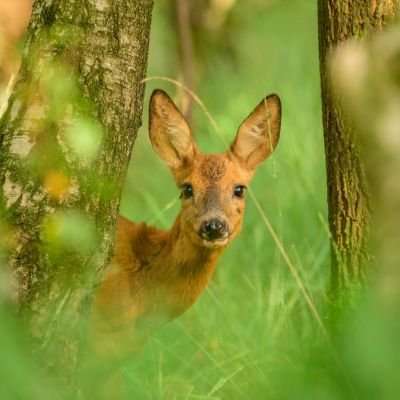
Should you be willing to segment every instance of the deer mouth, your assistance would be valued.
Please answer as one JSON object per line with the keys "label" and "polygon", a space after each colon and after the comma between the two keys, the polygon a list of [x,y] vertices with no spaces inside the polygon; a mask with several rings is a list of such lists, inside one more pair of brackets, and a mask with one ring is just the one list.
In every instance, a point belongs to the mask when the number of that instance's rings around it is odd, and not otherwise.
{"label": "deer mouth", "polygon": [[228,242],[228,238],[224,238],[226,239],[217,239],[212,241],[204,240],[203,241],[204,246],[208,248],[214,249],[226,246]]}
{"label": "deer mouth", "polygon": [[229,234],[226,232],[223,236],[216,238],[212,238],[208,237],[205,235],[201,235],[203,245],[208,248],[218,248],[227,245],[229,237]]}

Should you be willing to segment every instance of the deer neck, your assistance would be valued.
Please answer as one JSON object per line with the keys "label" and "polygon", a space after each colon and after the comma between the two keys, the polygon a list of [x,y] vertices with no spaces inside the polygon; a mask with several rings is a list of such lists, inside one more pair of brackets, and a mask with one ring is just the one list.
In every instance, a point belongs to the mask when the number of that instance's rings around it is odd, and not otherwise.
{"label": "deer neck", "polygon": [[200,295],[209,282],[215,269],[218,258],[223,249],[212,249],[193,243],[189,236],[185,231],[182,220],[182,216],[179,214],[173,226],[168,232],[165,232],[163,248],[159,254],[157,264],[157,268],[153,269],[153,277],[158,283],[156,291],[162,294],[161,298],[166,308],[170,309],[172,315],[177,316],[189,308]]}

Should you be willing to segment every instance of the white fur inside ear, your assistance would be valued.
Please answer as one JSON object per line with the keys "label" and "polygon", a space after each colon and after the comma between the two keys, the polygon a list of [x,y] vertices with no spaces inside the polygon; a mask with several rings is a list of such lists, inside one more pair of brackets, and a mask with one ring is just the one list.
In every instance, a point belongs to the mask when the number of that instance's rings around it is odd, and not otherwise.
{"label": "white fur inside ear", "polygon": [[149,129],[150,139],[154,149],[161,158],[172,168],[176,168],[184,162],[194,156],[195,148],[190,128],[187,122],[168,95],[160,90],[157,90],[153,92],[150,102]]}
{"label": "white fur inside ear", "polygon": [[186,127],[177,125],[168,121],[166,125],[166,133],[171,144],[178,156],[181,156],[187,153],[188,150],[191,143],[191,138],[189,133],[184,129]]}
{"label": "white fur inside ear", "polygon": [[258,124],[259,125],[253,124],[250,126],[249,133],[249,137],[254,139],[257,140],[258,140],[263,133],[264,129]]}
{"label": "white fur inside ear", "polygon": [[248,122],[243,130],[245,134],[243,134],[242,140],[238,143],[239,147],[239,152],[247,158],[250,154],[265,142],[266,129],[268,125],[265,119],[261,118],[254,122],[255,123]]}
{"label": "white fur inside ear", "polygon": [[238,157],[245,166],[250,170],[254,169],[257,165],[267,159],[274,150],[279,140],[281,110],[279,97],[275,95],[270,95],[259,103],[259,104],[247,118],[243,122],[240,126],[235,139],[231,147],[231,152]]}
{"label": "white fur inside ear", "polygon": [[265,134],[266,129],[268,125],[265,119],[261,119],[257,121],[255,122],[257,123],[251,123],[249,127],[248,126],[249,135],[248,137],[250,140],[259,141]]}

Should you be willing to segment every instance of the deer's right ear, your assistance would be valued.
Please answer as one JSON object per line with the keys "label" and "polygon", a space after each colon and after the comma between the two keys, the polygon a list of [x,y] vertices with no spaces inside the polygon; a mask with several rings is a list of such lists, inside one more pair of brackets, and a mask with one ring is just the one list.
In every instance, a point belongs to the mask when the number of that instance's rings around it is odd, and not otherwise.
{"label": "deer's right ear", "polygon": [[153,92],[150,100],[149,121],[149,133],[151,142],[154,149],[163,160],[173,169],[180,167],[193,157],[196,151],[196,147],[192,137],[190,128],[186,120],[168,95],[163,91],[158,89]]}
{"label": "deer's right ear", "polygon": [[264,98],[247,118],[243,121],[238,131],[235,139],[230,148],[230,152],[238,159],[244,167],[250,171],[254,170],[256,166],[268,158],[276,148],[279,140],[281,120],[281,105],[279,97],[275,93]]}

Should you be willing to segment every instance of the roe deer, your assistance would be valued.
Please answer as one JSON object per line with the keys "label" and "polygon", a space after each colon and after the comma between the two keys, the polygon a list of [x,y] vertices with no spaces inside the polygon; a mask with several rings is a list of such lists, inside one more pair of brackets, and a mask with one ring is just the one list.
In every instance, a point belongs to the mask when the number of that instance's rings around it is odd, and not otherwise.
{"label": "roe deer", "polygon": [[181,194],[182,208],[171,229],[165,231],[142,224],[135,224],[122,217],[118,218],[115,253],[94,300],[91,322],[96,353],[100,355],[112,355],[119,359],[141,348],[148,337],[164,323],[177,317],[188,309],[204,290],[211,278],[219,256],[241,229],[245,204],[244,193],[257,165],[269,157],[278,143],[280,129],[281,109],[279,97],[273,94],[263,99],[241,125],[231,146],[225,153],[213,155],[201,153],[194,142],[189,125],[168,95],[160,90],[155,90],[150,99],[149,132],[153,148],[168,165]]}

